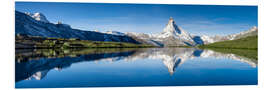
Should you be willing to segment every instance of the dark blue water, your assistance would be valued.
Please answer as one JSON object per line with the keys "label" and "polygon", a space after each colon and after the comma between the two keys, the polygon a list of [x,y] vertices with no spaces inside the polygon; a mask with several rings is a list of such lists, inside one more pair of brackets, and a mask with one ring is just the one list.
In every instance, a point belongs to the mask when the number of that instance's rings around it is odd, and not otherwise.
{"label": "dark blue water", "polygon": [[[131,86],[179,86],[202,85],[256,85],[258,80],[257,75],[257,62],[254,60],[232,54],[225,54],[208,50],[201,50],[190,48],[153,48],[151,49],[140,49],[112,52],[86,53],[78,55],[68,55],[61,57],[45,57],[39,54],[31,53],[31,59],[29,59],[29,54],[22,53],[23,55],[27,56],[25,61],[20,61],[16,60],[16,73],[15,77],[16,81],[15,88],[44,88],[67,87],[108,87]],[[35,54],[39,58],[34,58]]]}

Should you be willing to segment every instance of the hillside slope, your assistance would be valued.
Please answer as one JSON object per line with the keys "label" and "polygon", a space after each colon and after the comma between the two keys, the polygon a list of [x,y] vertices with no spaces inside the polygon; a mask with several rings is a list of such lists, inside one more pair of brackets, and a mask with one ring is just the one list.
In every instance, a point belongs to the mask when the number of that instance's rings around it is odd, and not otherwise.
{"label": "hillside slope", "polygon": [[59,22],[56,24],[49,22],[43,14],[39,13],[34,14],[24,13],[17,11],[15,11],[15,34],[24,34],[32,36],[48,37],[59,38],[63,38],[67,39],[72,38],[77,38],[82,40],[101,41],[123,42],[130,43],[141,44],[129,36],[125,36],[119,35],[109,34],[98,32],[90,31],[75,29],[71,28],[71,26],[67,24],[62,24],[64,23]]}

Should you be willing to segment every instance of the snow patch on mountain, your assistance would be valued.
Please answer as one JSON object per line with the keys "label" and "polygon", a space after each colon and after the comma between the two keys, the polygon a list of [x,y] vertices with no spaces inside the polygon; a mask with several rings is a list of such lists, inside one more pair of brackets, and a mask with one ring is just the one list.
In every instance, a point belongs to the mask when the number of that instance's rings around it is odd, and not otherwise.
{"label": "snow patch on mountain", "polygon": [[33,14],[28,12],[25,12],[25,14],[29,15],[29,16],[38,21],[45,22],[45,23],[49,23],[49,22],[45,16],[46,15],[42,15],[44,14],[38,12]]}
{"label": "snow patch on mountain", "polygon": [[213,40],[215,39],[209,36],[203,35],[202,34],[201,38],[204,42],[205,44],[205,42],[208,43],[214,43],[215,41]]}
{"label": "snow patch on mountain", "polygon": [[122,36],[125,36],[125,33],[120,32],[116,31],[108,31],[104,33],[109,34],[110,34]]}

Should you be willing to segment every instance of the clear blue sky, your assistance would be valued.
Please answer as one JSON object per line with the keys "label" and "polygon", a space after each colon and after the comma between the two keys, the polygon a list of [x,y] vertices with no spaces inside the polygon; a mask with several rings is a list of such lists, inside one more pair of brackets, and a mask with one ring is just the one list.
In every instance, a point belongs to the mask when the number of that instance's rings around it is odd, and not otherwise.
{"label": "clear blue sky", "polygon": [[161,32],[167,23],[169,18],[169,17],[173,17],[177,25],[190,33],[198,35],[202,34],[211,35],[217,35],[215,34],[224,35],[234,33],[249,29],[253,26],[257,26],[257,6],[227,6],[205,5],[176,5],[154,4],[120,4],[84,3],[64,3],[32,2],[16,2],[15,7],[17,11],[34,13],[36,12],[40,12],[44,14],[50,22],[55,23],[58,21],[61,21],[72,26],[72,28],[76,28],[84,30],[92,30],[107,31],[109,30],[125,32],[135,32],[154,33]]}

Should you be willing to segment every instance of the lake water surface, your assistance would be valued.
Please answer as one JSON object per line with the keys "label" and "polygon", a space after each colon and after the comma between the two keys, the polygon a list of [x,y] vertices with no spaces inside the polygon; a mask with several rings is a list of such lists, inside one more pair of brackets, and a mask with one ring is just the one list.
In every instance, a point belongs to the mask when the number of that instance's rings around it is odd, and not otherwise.
{"label": "lake water surface", "polygon": [[257,60],[254,60],[233,54],[226,54],[209,50],[205,50],[193,48],[139,48],[131,49],[94,49],[54,51],[56,50],[16,50],[15,71],[16,88],[39,88],[72,87],[96,87],[135,86],[176,86],[211,85],[257,85]]}

